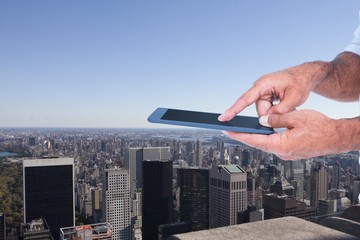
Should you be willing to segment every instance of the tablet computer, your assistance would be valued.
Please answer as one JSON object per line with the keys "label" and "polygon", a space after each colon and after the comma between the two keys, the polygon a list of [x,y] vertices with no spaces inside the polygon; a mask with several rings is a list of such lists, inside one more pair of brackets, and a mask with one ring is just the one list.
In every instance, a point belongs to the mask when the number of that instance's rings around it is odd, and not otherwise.
{"label": "tablet computer", "polygon": [[158,123],[176,125],[190,127],[194,127],[228,131],[261,134],[271,134],[275,131],[271,128],[260,125],[258,117],[242,116],[238,115],[231,120],[224,122],[218,121],[219,113],[215,113],[203,112],[184,110],[164,108],[158,108],[148,117],[148,121],[152,123]]}

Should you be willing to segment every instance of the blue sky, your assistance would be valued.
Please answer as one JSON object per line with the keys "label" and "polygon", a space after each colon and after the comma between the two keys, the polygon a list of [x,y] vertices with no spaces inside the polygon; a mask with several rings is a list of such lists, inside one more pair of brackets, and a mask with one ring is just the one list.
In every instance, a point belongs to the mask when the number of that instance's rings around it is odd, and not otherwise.
{"label": "blue sky", "polygon": [[[223,112],[261,75],[307,61],[333,59],[351,40],[359,21],[360,2],[356,0],[343,1],[307,0],[290,1],[280,0],[275,1],[195,0],[132,1],[128,0],[86,1],[51,1],[34,0],[30,1],[0,1],[0,127],[164,127],[147,123],[146,118],[157,106],[216,112]],[[351,117],[359,115],[359,103],[337,103],[312,94],[310,98],[302,107],[318,110],[333,118]],[[256,116],[255,107],[251,106],[241,114]]]}

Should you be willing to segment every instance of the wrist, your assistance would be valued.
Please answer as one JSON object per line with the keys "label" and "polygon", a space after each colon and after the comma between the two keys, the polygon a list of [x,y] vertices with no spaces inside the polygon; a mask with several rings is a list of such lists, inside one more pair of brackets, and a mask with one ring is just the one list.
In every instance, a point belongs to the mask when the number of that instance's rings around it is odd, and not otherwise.
{"label": "wrist", "polygon": [[343,119],[335,120],[339,142],[339,151],[344,153],[352,151],[360,150],[360,117],[354,117],[356,118],[347,119]]}
{"label": "wrist", "polygon": [[315,61],[311,62],[308,62],[303,64],[307,67],[304,69],[308,69],[306,77],[308,78],[312,87],[312,90],[315,90],[318,85],[324,80],[334,73],[334,69],[333,65],[331,62],[319,61]]}

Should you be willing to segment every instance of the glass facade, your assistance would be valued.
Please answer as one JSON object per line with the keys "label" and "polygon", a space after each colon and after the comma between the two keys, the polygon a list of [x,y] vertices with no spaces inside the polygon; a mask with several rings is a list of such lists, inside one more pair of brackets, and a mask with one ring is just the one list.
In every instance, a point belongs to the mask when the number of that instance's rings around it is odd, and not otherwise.
{"label": "glass facade", "polygon": [[74,225],[74,198],[73,175],[73,165],[46,165],[42,166],[40,164],[36,166],[24,166],[24,223],[31,222],[32,220],[41,218],[45,219],[55,240],[60,238],[60,228],[72,226]]}

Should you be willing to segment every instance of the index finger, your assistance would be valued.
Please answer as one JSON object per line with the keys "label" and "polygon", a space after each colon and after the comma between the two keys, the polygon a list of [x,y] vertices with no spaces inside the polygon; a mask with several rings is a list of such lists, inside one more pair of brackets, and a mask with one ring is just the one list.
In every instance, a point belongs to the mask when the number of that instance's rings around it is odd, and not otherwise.
{"label": "index finger", "polygon": [[260,98],[260,93],[261,89],[259,85],[255,85],[252,87],[241,96],[240,97],[231,107],[222,114],[219,116],[218,120],[221,121],[229,121],[233,118],[244,109],[248,106],[252,104]]}

